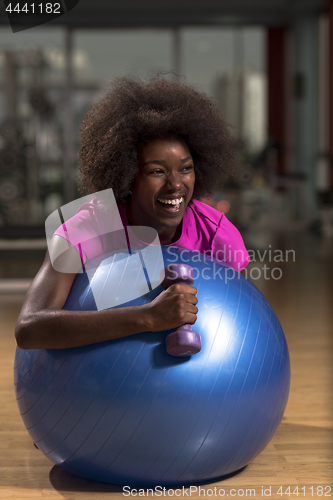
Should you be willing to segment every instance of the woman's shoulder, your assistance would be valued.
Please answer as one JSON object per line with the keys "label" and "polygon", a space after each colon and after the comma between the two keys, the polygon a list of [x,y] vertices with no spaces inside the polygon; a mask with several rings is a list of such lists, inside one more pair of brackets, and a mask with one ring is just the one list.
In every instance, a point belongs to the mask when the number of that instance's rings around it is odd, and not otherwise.
{"label": "woman's shoulder", "polygon": [[90,229],[92,228],[101,229],[101,222],[104,229],[113,230],[118,230],[122,225],[120,213],[121,213],[120,204],[115,204],[108,205],[95,198],[80,205],[77,205],[77,210],[70,214],[69,213],[65,214],[65,224],[74,226],[83,225],[87,225]]}
{"label": "woman's shoulder", "polygon": [[223,216],[223,214],[214,208],[196,199],[192,198],[188,205],[189,208],[197,215],[201,217],[209,219],[212,223],[218,224]]}
{"label": "woman's shoulder", "polygon": [[194,216],[203,220],[205,224],[210,223],[211,226],[217,228],[224,228],[225,230],[239,232],[232,222],[230,222],[226,215],[218,210],[198,200],[192,199],[188,206],[191,212]]}
{"label": "woman's shoulder", "polygon": [[214,208],[196,199],[192,199],[188,205],[189,212],[193,214],[193,216],[202,220],[207,223],[208,221],[217,228],[221,223],[224,216],[225,215]]}
{"label": "woman's shoulder", "polygon": [[233,223],[229,221],[229,220],[225,214],[206,204],[198,200],[192,199],[188,205],[187,222],[189,226],[195,226],[198,228],[202,227],[204,231],[207,232],[215,237],[221,237],[227,240],[237,240],[242,239],[239,231]]}
{"label": "woman's shoulder", "polygon": [[212,256],[238,270],[244,269],[250,260],[242,237],[239,231],[233,223],[229,221],[225,214],[202,202],[192,199],[188,206],[189,210],[189,217],[193,219],[192,228],[196,227],[199,234],[209,236],[209,244]]}
{"label": "woman's shoulder", "polygon": [[68,211],[64,215],[65,221],[53,234],[61,236],[70,242],[76,248],[84,258],[84,262],[93,258],[97,255],[101,255],[106,250],[106,240],[115,239],[123,230],[123,223],[118,204],[106,204],[95,198],[80,204],[72,216]]}
{"label": "woman's shoulder", "polygon": [[182,235],[177,244],[193,250],[206,251],[211,248],[212,239],[214,238],[220,226],[223,219],[223,214],[211,207],[197,200],[192,199],[186,208],[183,220]]}

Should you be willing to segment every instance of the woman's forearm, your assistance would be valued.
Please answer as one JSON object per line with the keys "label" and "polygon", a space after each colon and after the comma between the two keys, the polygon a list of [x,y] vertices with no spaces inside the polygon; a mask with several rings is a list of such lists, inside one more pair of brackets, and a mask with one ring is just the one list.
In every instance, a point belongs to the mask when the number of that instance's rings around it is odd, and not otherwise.
{"label": "woman's forearm", "polygon": [[22,349],[56,349],[76,347],[115,339],[151,330],[149,312],[145,306],[135,306],[131,307],[99,311],[72,311],[52,309],[46,309],[32,313],[17,323],[15,333],[18,346]]}
{"label": "woman's forearm", "polygon": [[196,320],[197,306],[196,289],[190,285],[174,284],[159,294],[152,302],[136,306],[97,311],[69,311],[63,309],[76,275],[57,272],[53,268],[47,252],[43,265],[29,288],[16,325],[15,334],[18,346],[22,349],[57,349],[77,347],[121,338],[139,333],[150,331],[161,331],[177,327],[185,323],[193,324]]}

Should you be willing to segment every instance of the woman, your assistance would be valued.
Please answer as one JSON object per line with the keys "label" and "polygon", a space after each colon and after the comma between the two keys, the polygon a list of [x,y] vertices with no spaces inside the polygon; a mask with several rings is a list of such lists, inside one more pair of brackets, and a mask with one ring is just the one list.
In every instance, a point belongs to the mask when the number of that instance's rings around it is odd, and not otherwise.
{"label": "woman", "polygon": [[[83,189],[92,193],[112,188],[124,226],[149,226],[157,231],[161,244],[208,252],[215,256],[224,255],[223,261],[240,271],[247,265],[249,258],[239,232],[221,213],[199,201],[210,197],[220,182],[234,172],[238,164],[228,128],[211,99],[187,85],[155,79],[145,83],[129,78],[115,80],[112,87],[85,117],[81,134],[82,146],[79,154]],[[164,291],[150,303],[146,305],[98,311],[70,311],[62,310],[81,262],[97,257],[80,250],[80,242],[71,240],[71,244],[63,256],[67,266],[72,272],[59,272],[54,269],[48,251],[40,270],[30,286],[16,326],[16,339],[20,348],[68,348],[115,339],[146,331],[159,331],[174,328],[185,323],[195,324],[197,310],[196,287],[176,284]],[[75,216],[66,222],[66,229],[76,230],[79,239],[82,232],[89,230],[93,239],[94,227],[101,222],[96,214],[96,205],[94,201],[83,205]],[[57,247],[63,243],[66,233],[62,226],[52,238],[51,251],[57,253]]]}

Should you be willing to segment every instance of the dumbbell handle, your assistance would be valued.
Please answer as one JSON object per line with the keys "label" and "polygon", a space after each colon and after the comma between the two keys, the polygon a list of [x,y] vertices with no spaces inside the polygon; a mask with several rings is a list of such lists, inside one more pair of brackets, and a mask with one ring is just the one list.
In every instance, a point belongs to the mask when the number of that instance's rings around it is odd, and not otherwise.
{"label": "dumbbell handle", "polygon": [[[180,357],[190,356],[201,351],[201,339],[199,334],[191,330],[191,324],[185,324],[175,329],[171,334],[167,335],[166,340],[166,349],[168,353],[173,356]],[[164,269],[165,277],[162,283],[162,287],[167,288],[173,284],[186,284],[193,285],[194,281],[194,271],[191,266],[184,264],[171,264]]]}

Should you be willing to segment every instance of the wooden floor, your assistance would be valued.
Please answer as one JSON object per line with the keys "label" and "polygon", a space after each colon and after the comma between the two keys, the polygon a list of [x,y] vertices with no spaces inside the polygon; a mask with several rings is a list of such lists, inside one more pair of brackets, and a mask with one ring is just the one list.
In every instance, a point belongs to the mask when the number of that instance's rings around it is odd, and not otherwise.
{"label": "wooden floor", "polygon": [[[280,267],[283,273],[281,280],[253,280],[271,303],[282,323],[290,349],[292,373],[291,391],[285,415],[279,428],[271,442],[263,452],[239,474],[225,480],[201,487],[200,497],[207,496],[222,497],[224,489],[225,496],[237,498],[316,498],[333,496],[333,403],[332,398],[333,368],[333,249],[333,241],[304,234],[293,237],[282,235],[269,242],[274,247],[282,250],[295,249],[295,262],[264,262],[269,267]],[[0,296],[1,333],[0,348],[0,499],[67,499],[124,498],[121,487],[93,483],[72,476],[55,467],[33,445],[23,425],[15,401],[12,376],[15,345],[13,329],[22,301],[22,295],[4,295]],[[199,497],[199,489],[181,492],[182,496]],[[179,491],[165,491],[162,496],[179,495]],[[260,268],[263,264],[256,262],[251,266]],[[251,275],[258,276],[258,270]]]}

